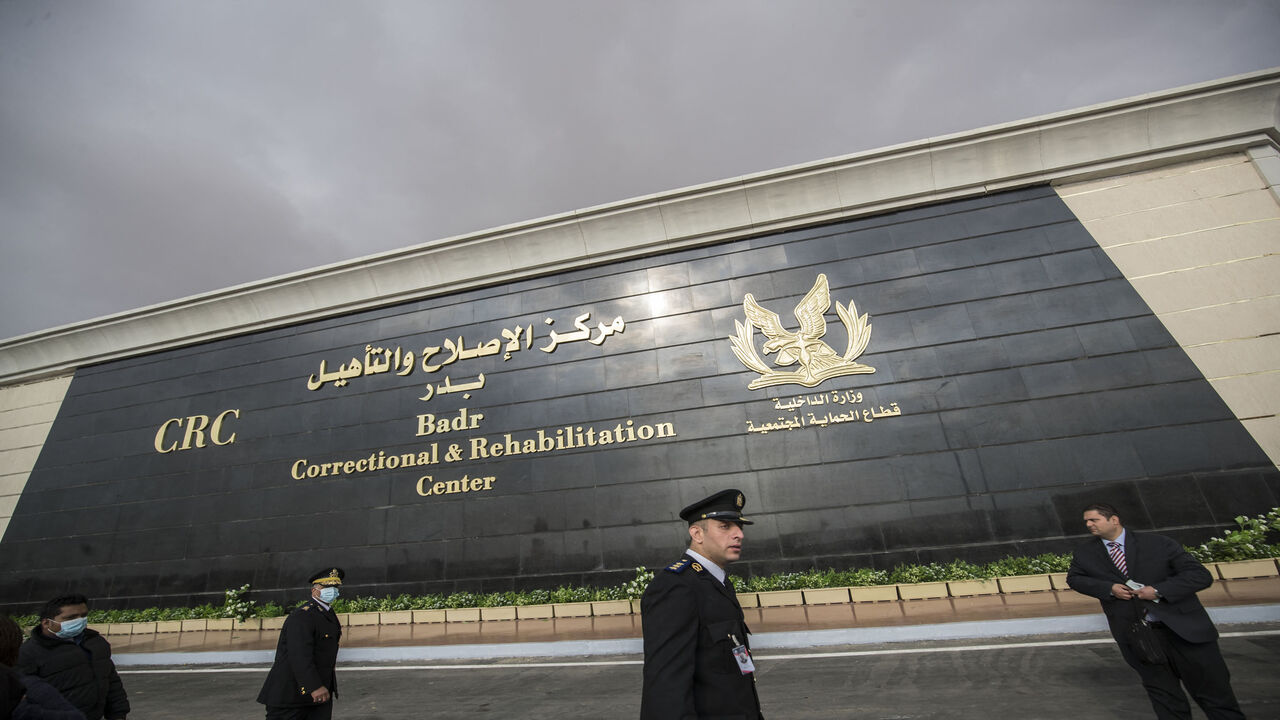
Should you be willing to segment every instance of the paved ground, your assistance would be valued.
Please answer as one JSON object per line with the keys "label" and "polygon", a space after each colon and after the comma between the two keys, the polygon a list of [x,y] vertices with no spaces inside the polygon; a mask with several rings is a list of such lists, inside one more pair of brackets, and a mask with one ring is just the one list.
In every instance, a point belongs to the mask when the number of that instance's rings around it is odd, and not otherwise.
{"label": "paved ground", "polygon": [[[1039,720],[1129,720],[1153,717],[1134,672],[1124,665],[1110,637],[1095,633],[984,640],[964,640],[759,651],[759,688],[768,720],[867,719],[887,720],[1016,718]],[[518,718],[525,720],[599,720],[638,717],[641,664],[636,655],[614,658],[600,657],[438,662],[404,665],[342,665],[339,670],[342,693],[334,716],[337,720],[424,718],[451,720]],[[262,717],[262,707],[252,702],[265,675],[265,667],[124,669],[135,717],[145,720],[188,719],[217,720]],[[1280,718],[1280,622],[1226,627],[1222,647],[1247,716],[1255,720]]]}

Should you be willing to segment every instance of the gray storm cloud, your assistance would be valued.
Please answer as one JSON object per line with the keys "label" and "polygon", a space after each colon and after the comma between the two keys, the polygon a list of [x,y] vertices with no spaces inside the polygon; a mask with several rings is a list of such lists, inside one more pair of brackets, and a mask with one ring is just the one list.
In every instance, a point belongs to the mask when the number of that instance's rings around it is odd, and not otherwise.
{"label": "gray storm cloud", "polygon": [[0,304],[0,339],[430,240],[625,198],[987,125],[1280,65],[1280,6],[1273,2],[730,2],[393,2],[61,3],[0,0]]}

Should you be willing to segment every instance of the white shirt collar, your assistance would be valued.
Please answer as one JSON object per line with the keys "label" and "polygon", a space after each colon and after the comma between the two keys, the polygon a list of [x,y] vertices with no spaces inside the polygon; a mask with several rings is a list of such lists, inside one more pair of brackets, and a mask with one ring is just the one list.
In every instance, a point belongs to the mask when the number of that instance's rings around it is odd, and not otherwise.
{"label": "white shirt collar", "polygon": [[690,549],[685,552],[697,560],[720,582],[724,584],[726,575],[726,571],[708,559]]}
{"label": "white shirt collar", "polygon": [[1121,533],[1115,538],[1112,540],[1101,539],[1105,547],[1109,547],[1110,543],[1114,542],[1118,543],[1124,550],[1125,546],[1126,531],[1122,527]]}

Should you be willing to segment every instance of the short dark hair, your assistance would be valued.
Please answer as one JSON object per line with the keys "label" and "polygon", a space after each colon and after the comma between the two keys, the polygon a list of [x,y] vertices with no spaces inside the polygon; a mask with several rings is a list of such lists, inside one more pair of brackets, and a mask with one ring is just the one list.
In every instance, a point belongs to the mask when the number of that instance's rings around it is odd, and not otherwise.
{"label": "short dark hair", "polygon": [[75,593],[57,597],[49,601],[41,608],[40,615],[40,619],[52,619],[59,615],[63,607],[81,604],[88,605],[88,598],[82,594]]}
{"label": "short dark hair", "polygon": [[0,615],[0,666],[11,667],[16,666],[19,648],[23,640],[23,633],[15,621],[7,615]]}
{"label": "short dark hair", "polygon": [[1111,505],[1103,503],[1096,503],[1086,507],[1082,512],[1096,511],[1106,519],[1110,519],[1119,515],[1117,509]]}

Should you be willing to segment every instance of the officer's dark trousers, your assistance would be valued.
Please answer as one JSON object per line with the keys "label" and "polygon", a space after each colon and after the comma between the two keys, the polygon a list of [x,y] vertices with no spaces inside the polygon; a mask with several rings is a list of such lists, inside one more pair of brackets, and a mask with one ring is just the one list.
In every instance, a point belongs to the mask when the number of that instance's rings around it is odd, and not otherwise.
{"label": "officer's dark trousers", "polygon": [[1201,643],[1187,642],[1163,625],[1156,625],[1155,629],[1162,642],[1170,662],[1164,665],[1144,664],[1133,655],[1128,644],[1118,644],[1123,656],[1127,663],[1137,671],[1159,720],[1192,720],[1192,715],[1183,685],[1210,720],[1244,720],[1245,716],[1240,709],[1231,687],[1229,673],[1216,641]]}
{"label": "officer's dark trousers", "polygon": [[266,720],[331,720],[334,702],[331,700],[327,702],[310,706],[292,706],[288,707],[274,706],[267,706]]}

